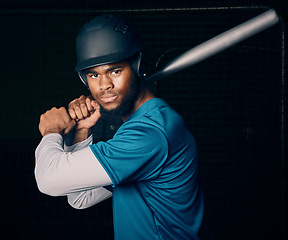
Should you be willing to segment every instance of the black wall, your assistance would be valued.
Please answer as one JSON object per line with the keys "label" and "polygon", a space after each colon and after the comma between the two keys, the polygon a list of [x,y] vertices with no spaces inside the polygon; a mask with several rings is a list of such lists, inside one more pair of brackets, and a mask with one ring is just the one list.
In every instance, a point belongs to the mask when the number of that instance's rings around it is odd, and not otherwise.
{"label": "black wall", "polygon": [[[90,2],[80,4],[64,2],[57,7],[52,1],[43,5],[34,6],[32,2],[14,4],[8,2],[0,11],[1,35],[1,114],[0,155],[1,225],[0,229],[1,239],[82,239],[86,238],[103,239],[113,239],[111,199],[89,209],[80,211],[71,208],[64,197],[55,198],[43,195],[37,189],[34,177],[34,151],[41,138],[38,129],[39,116],[48,109],[54,106],[67,106],[70,101],[82,94],[88,93],[73,69],[76,63],[74,46],[77,33],[82,24],[104,12],[123,14],[131,18],[140,29],[150,50],[149,61],[151,72],[155,71],[179,54],[266,10],[260,3],[248,4],[244,1],[231,5],[224,1],[217,4],[208,2],[160,3],[153,5],[127,3],[112,1],[99,1],[97,6]],[[285,32],[282,19],[279,24],[209,59],[160,81],[153,87],[157,96],[162,97],[184,117],[199,146],[202,177],[205,190],[209,232],[216,240],[251,239],[286,239],[287,211],[287,184],[286,177],[287,163],[286,148],[287,74],[287,63],[283,66],[283,54],[287,52],[282,43]],[[108,139],[119,125],[119,120],[110,122],[100,122],[95,131],[101,139]],[[283,9],[276,6],[282,17]],[[166,6],[171,8],[163,10]]]}

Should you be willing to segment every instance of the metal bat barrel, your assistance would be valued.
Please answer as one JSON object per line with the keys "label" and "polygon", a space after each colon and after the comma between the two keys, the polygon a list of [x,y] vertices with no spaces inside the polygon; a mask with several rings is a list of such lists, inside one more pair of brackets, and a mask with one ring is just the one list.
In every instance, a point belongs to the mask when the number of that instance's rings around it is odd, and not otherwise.
{"label": "metal bat barrel", "polygon": [[167,76],[184,69],[208,58],[256,34],[276,24],[280,20],[275,11],[276,10],[271,9],[259,15],[219,35],[203,43],[198,45],[182,54],[171,61],[163,68],[157,72],[150,76],[145,79],[148,81],[156,81]]}

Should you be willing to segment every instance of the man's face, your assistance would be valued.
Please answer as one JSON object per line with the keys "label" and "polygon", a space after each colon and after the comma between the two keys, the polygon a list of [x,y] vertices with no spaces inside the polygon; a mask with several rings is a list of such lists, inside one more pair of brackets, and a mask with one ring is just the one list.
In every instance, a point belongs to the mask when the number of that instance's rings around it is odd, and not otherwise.
{"label": "man's face", "polygon": [[86,75],[88,83],[91,93],[95,99],[100,105],[101,114],[103,117],[111,115],[110,117],[117,115],[124,116],[130,114],[132,111],[139,92],[139,86],[138,81],[134,78],[134,74],[131,67],[130,63],[126,61],[121,62],[103,65],[91,68],[86,71]]}

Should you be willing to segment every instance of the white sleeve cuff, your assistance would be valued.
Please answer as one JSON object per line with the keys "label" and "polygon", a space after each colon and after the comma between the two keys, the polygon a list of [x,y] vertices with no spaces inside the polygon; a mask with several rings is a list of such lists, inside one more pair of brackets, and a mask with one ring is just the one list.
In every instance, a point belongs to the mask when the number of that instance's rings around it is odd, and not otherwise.
{"label": "white sleeve cuff", "polygon": [[64,151],[67,152],[75,152],[87,147],[92,144],[93,140],[93,135],[90,135],[87,139],[81,142],[79,142],[73,145],[69,146],[65,140],[64,142]]}

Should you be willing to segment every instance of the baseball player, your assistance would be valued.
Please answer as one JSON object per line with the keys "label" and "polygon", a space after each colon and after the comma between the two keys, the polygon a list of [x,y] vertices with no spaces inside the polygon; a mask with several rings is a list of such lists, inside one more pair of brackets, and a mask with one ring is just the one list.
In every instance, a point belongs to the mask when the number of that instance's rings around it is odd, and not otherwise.
{"label": "baseball player", "polygon": [[[124,240],[197,239],[202,222],[204,205],[202,189],[199,180],[197,146],[182,117],[171,108],[164,100],[155,97],[146,85],[145,48],[141,36],[132,24],[125,18],[113,15],[102,15],[85,24],[79,32],[76,42],[77,61],[76,70],[84,84],[89,88],[92,96],[81,96],[70,103],[67,110],[63,108],[53,108],[42,115],[40,119],[39,129],[43,137],[36,150],[35,178],[40,191],[51,196],[67,196],[70,206],[79,209],[87,208],[113,196],[113,218],[115,239]],[[112,139],[105,142],[92,143],[93,127],[101,117],[110,118],[121,116],[123,123]]]}

